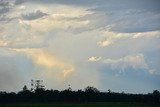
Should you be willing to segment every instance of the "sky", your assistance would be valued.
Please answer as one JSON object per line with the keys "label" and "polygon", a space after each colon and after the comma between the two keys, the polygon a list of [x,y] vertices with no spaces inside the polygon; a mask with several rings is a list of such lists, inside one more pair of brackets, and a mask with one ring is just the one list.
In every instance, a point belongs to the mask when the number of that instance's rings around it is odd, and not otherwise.
{"label": "sky", "polygon": [[20,91],[25,84],[30,88],[30,83],[31,79],[40,79],[44,81],[43,83],[47,89],[58,89],[60,90],[67,89],[69,84],[73,90],[82,89],[88,86],[93,86],[97,88],[101,91],[106,91],[110,89],[115,92],[140,93],[146,93],[151,92],[154,90],[160,90],[160,5],[160,0],[0,0],[0,91]]}

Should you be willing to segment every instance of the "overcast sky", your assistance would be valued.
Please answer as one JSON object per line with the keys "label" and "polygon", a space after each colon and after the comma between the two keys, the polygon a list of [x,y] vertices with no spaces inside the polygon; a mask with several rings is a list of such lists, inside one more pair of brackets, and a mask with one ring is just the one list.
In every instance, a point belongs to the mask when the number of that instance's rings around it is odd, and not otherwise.
{"label": "overcast sky", "polygon": [[102,91],[106,91],[110,89],[117,92],[146,93],[151,92],[156,89],[160,91],[160,9],[160,0],[0,0],[0,91],[16,91],[21,90],[24,85],[27,85],[30,89],[30,79],[42,79],[47,89],[60,89],[60,90],[68,88],[69,83],[74,90],[83,89],[87,86],[93,86]]}

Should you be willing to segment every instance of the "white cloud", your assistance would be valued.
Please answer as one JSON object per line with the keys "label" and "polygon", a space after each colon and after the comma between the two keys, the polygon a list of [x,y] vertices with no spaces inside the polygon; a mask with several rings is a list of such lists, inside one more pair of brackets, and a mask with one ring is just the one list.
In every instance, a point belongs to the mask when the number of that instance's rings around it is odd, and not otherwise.
{"label": "white cloud", "polygon": [[18,7],[20,10],[25,10],[26,8],[27,7],[23,5]]}
{"label": "white cloud", "polygon": [[2,46],[2,47],[7,45],[7,42],[6,42],[2,40],[0,40],[0,46]]}
{"label": "white cloud", "polygon": [[[79,21],[78,18],[82,17],[88,14],[91,14],[91,12],[86,10],[88,9],[86,8],[76,7],[72,6],[58,5],[50,6],[48,7],[44,5],[41,6],[41,10],[42,11],[38,10],[34,12],[29,12],[32,11],[29,9],[30,11],[26,11],[28,10],[28,8],[25,9],[27,14],[22,13],[22,19],[19,19],[19,24],[23,25],[24,26],[28,26],[30,30],[33,29],[38,32],[49,32],[50,30],[59,29],[66,30],[70,30],[86,28],[90,22],[89,20],[83,20]],[[40,7],[33,7],[36,5],[31,5],[31,9],[32,8],[38,9]],[[46,12],[43,12],[44,11]]]}
{"label": "white cloud", "polygon": [[108,65],[113,69],[117,69],[117,70],[119,69],[125,71],[127,69],[132,68],[137,70],[138,69],[148,69],[148,66],[143,55],[144,54],[138,54],[134,55],[130,55],[117,59],[106,59],[102,62]]}
{"label": "white cloud", "polygon": [[159,36],[160,36],[160,32],[158,31],[153,31],[151,32],[147,32],[139,33],[135,33],[133,37],[133,38],[137,39],[135,38],[146,37]]}
{"label": "white cloud", "polygon": [[107,31],[103,31],[102,36],[99,37],[102,37],[102,40],[97,42],[97,46],[98,45],[101,47],[107,47],[114,44],[117,40],[123,39],[131,36],[131,34],[127,33],[119,33]]}
{"label": "white cloud", "polygon": [[95,62],[101,60],[101,57],[97,57],[93,56],[89,58],[88,61]]}
{"label": "white cloud", "polygon": [[150,74],[155,75],[159,75],[159,74],[156,69],[150,69],[149,72]]}
{"label": "white cloud", "polygon": [[112,41],[108,39],[107,39],[103,41],[99,41],[97,44],[101,47],[106,47],[112,44]]}

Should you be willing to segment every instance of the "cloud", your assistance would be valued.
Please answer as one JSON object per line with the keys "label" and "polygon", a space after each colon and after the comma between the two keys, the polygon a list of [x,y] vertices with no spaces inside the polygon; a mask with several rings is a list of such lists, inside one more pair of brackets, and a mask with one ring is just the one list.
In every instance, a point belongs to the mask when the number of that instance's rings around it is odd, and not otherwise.
{"label": "cloud", "polygon": [[[62,6],[56,5],[56,6],[51,8],[47,8],[45,5],[42,9],[42,10],[47,11],[49,14],[42,12],[38,10],[39,12],[34,12],[27,14],[22,14],[22,19],[19,19],[19,24],[23,26],[28,26],[26,27],[30,29],[28,30],[34,29],[34,32],[45,32],[45,33],[55,29],[56,30],[63,30],[76,31],[76,29],[84,29],[88,27],[89,21],[87,20],[77,21],[76,18],[78,18],[87,15],[85,14],[90,14],[90,12],[86,11],[86,8],[77,7],[69,6]],[[32,8],[34,8],[33,6]],[[40,16],[39,14],[40,13]],[[35,17],[32,17],[33,16]]]}
{"label": "cloud", "polygon": [[6,42],[2,40],[0,40],[0,46],[2,46],[2,47],[7,45],[7,42]]}
{"label": "cloud", "polygon": [[[61,57],[59,57],[53,53],[44,49],[27,49],[23,48],[25,49],[10,49],[15,51],[21,53],[27,56],[33,63],[33,68],[34,70],[30,78],[37,79],[41,79],[45,81],[46,85],[47,88],[51,88],[56,87],[58,89],[64,89],[67,87],[65,86],[68,80],[73,79],[72,75],[76,74],[75,73],[75,66],[68,60],[67,59],[65,60]],[[70,83],[67,84],[68,87],[68,84],[72,84]]]}
{"label": "cloud", "polygon": [[107,39],[103,41],[99,41],[97,44],[101,47],[106,47],[112,44],[112,41],[108,39]]}
{"label": "cloud", "polygon": [[[143,1],[137,1],[139,0],[131,1],[124,0],[118,1],[114,1],[116,0],[110,1],[104,0],[94,7],[90,7],[89,11],[93,11],[93,14],[91,14],[82,18],[83,19],[90,19],[91,25],[95,25],[96,24],[95,28],[105,28],[109,27],[109,30],[113,32],[126,33],[132,33],[143,32],[156,31],[160,30],[160,25],[157,23],[160,19],[160,9],[158,5],[160,2],[157,0],[153,1],[149,0]],[[148,16],[152,16],[153,17],[148,17]],[[107,3],[104,3],[105,2]]]}
{"label": "cloud", "polygon": [[[17,22],[16,20],[15,22],[11,22],[7,23],[1,25],[2,29],[0,35],[0,46],[7,48],[35,48],[44,47],[45,45],[45,40],[42,35],[38,34],[35,30],[29,28],[31,27],[25,24],[19,24],[21,23],[16,24]],[[11,26],[14,26],[14,28],[11,28]]]}
{"label": "cloud", "polygon": [[136,9],[134,8],[143,9],[150,10],[154,10],[154,11],[159,9],[159,0],[141,0],[143,1],[136,0],[132,1],[124,0],[119,1],[115,0],[87,0],[89,1],[81,0],[66,0],[68,1],[64,0],[44,0],[46,1],[42,0],[26,0],[29,2],[33,3],[48,4],[54,4],[69,5],[84,6],[95,6],[100,10],[102,11],[106,10],[106,6],[108,10],[109,9],[119,9],[121,8],[126,9],[131,8]]}
{"label": "cloud", "polygon": [[84,6],[89,5],[97,4],[99,2],[103,2],[106,0],[94,0],[90,1],[90,0],[89,1],[79,0],[67,0],[69,1],[63,0],[44,0],[46,1],[42,0],[28,0],[28,1],[33,3],[34,1],[34,3],[37,2],[43,4],[41,3],[46,4],[56,4],[69,5],[74,5],[79,6],[86,5]]}
{"label": "cloud", "polygon": [[11,19],[7,16],[13,6],[10,4],[12,3],[6,0],[5,2],[5,0],[1,0],[0,3],[0,22],[3,21],[3,22],[8,21]]}
{"label": "cloud", "polygon": [[159,74],[158,73],[156,69],[152,69],[148,71],[150,72],[148,73],[155,75]]}
{"label": "cloud", "polygon": [[95,57],[93,56],[89,58],[88,61],[95,62],[101,60],[101,57]]}
{"label": "cloud", "polygon": [[[118,17],[120,18],[116,18],[116,20],[118,19],[119,21],[115,21],[111,24],[115,24],[114,25],[110,30],[112,31],[119,32],[130,33],[143,32],[156,31],[160,30],[160,25],[156,24],[158,23],[156,22],[160,20],[160,15],[159,13],[147,12],[142,11],[140,12],[136,12],[136,10],[132,10],[134,11],[126,11],[126,13],[122,11],[119,13],[114,13],[117,14],[121,15]],[[152,16],[152,18],[151,18],[147,16]]]}
{"label": "cloud", "polygon": [[144,58],[143,54],[138,54],[134,55],[130,55],[117,59],[106,59],[102,62],[108,65],[113,69],[120,70],[124,71],[130,68],[132,68],[136,70],[139,69],[148,69],[148,66]]}
{"label": "cloud", "polygon": [[15,5],[19,5],[27,1],[28,0],[15,0],[15,4],[14,2]]}
{"label": "cloud", "polygon": [[32,13],[31,13],[24,15],[23,13],[22,18],[25,20],[33,20],[41,18],[48,15],[47,13],[44,13],[39,10],[36,11]]}
{"label": "cloud", "polygon": [[103,31],[103,33],[101,37],[102,37],[102,40],[98,41],[97,44],[98,46],[103,47],[107,47],[114,44],[115,43],[119,40],[130,37],[131,36],[133,36],[128,33],[119,33],[108,31]]}
{"label": "cloud", "polygon": [[[98,28],[109,26],[113,27],[110,27],[110,31],[117,32],[125,32],[129,33],[140,32],[155,31],[159,30],[160,27],[158,23],[156,22],[160,20],[159,9],[159,5],[158,7],[159,2],[158,0],[150,1],[151,0],[141,1],[136,0],[134,1],[130,1],[124,0],[120,1],[100,0],[87,1],[75,0],[77,1],[70,0],[66,2],[65,0],[49,0],[45,1],[41,0],[29,0],[25,1],[29,4],[35,5],[35,2],[44,6],[48,5],[52,4],[53,5],[60,5],[71,6],[78,5],[79,7],[83,7],[88,8],[87,11],[91,11],[93,12],[92,16],[91,14],[87,16],[79,18],[79,20],[85,20],[86,18],[90,20],[90,26],[93,26],[89,29]],[[26,20],[34,20],[45,16],[48,15],[48,14],[41,11],[37,11],[32,13],[22,15],[22,18]],[[24,2],[24,0],[16,0],[14,4],[20,4]],[[3,15],[2,20],[5,20],[5,18]],[[33,6],[31,10],[35,10]],[[44,9],[44,7],[40,10],[46,9],[46,6]],[[148,17],[148,16],[152,16],[153,17]],[[62,9],[58,10],[61,11],[61,10]],[[100,18],[95,18],[98,17]]]}
{"label": "cloud", "polygon": [[160,2],[159,0],[141,0],[143,1],[136,0],[132,1],[124,0],[119,1],[113,0],[112,1],[108,0],[101,0],[103,1],[107,4],[103,5],[102,4],[104,2],[99,3],[102,5],[101,6],[97,6],[94,10],[100,11],[113,10],[141,10],[153,12],[159,12],[160,7],[158,6]]}
{"label": "cloud", "polygon": [[52,69],[56,68],[62,70],[60,73],[61,75],[61,77],[65,78],[71,74],[74,70],[74,69],[73,65],[66,63],[68,62],[64,62],[64,61],[59,59],[53,55],[48,53],[49,52],[45,52],[43,49],[12,49],[10,50],[15,50],[17,52],[24,52],[27,56],[31,58],[36,65],[44,67],[48,69]]}
{"label": "cloud", "polygon": [[5,6],[1,8],[0,9],[0,13],[1,15],[6,13],[9,12],[9,7],[5,7]]}
{"label": "cloud", "polygon": [[160,34],[160,32],[158,31],[153,31],[151,32],[145,32],[141,33],[137,33],[132,37],[136,39],[136,38],[147,37],[156,37],[157,35],[157,38]]}

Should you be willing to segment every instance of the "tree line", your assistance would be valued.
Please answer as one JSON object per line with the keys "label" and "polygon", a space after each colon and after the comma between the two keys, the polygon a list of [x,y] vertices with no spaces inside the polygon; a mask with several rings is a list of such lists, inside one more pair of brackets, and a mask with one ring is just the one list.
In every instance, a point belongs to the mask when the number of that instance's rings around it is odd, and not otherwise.
{"label": "tree line", "polygon": [[160,93],[158,90],[154,90],[152,93],[144,94],[130,94],[122,92],[123,93],[113,92],[110,90],[107,91],[109,92],[101,92],[96,88],[88,86],[83,90],[72,91],[72,90],[70,87],[67,89],[61,91],[57,90],[47,90],[43,88],[37,88],[34,90],[28,90],[26,85],[25,87],[24,85],[23,90],[22,90],[17,93],[13,92],[8,92],[10,93],[4,92],[0,92],[0,103],[30,103],[39,102],[43,103],[48,102],[46,103],[53,102],[132,102],[151,103],[160,103]]}

